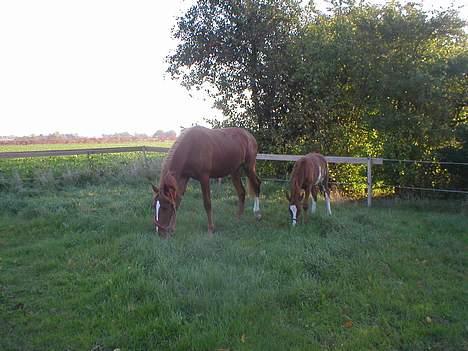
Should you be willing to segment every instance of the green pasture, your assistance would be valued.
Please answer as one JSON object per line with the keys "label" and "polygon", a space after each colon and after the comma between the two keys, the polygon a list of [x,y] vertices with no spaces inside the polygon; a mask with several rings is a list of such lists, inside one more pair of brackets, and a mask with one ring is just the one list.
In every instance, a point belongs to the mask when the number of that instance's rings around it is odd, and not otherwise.
{"label": "green pasture", "polygon": [[0,152],[27,151],[59,150],[81,149],[96,148],[122,147],[141,146],[145,145],[146,146],[169,147],[174,143],[171,141],[152,142],[146,141],[135,141],[133,142],[111,143],[81,143],[47,144],[39,144],[17,145],[0,145]]}
{"label": "green pasture", "polygon": [[[163,154],[151,152],[147,152],[145,156],[142,152],[127,152],[125,153],[115,153],[84,155],[45,157],[9,158],[0,159],[0,190],[17,191],[26,188],[63,188],[72,185],[94,184],[111,181],[126,181],[141,177],[145,179],[156,179],[159,174]],[[60,144],[8,145],[0,147],[0,152],[13,151],[29,151],[98,148],[138,146],[142,146],[142,142],[137,143],[109,144]],[[155,146],[170,147],[172,142],[156,142],[147,144],[147,146]]]}
{"label": "green pasture", "polygon": [[332,202],[333,217],[325,216],[324,202],[319,202],[318,214],[295,228],[291,228],[281,185],[264,181],[261,202],[264,218],[258,223],[253,217],[251,199],[242,220],[235,219],[236,198],[229,182],[212,188],[216,235],[211,240],[206,233],[206,220],[198,184],[190,184],[179,211],[176,236],[168,241],[160,240],[153,231],[150,206],[151,194],[148,179],[136,176],[126,179],[117,177],[67,185],[31,183],[18,188],[4,188],[0,193],[0,350],[371,350],[462,350],[468,348],[467,278],[468,216],[466,202],[404,202],[393,200],[374,201],[374,207],[369,209],[359,202]]}

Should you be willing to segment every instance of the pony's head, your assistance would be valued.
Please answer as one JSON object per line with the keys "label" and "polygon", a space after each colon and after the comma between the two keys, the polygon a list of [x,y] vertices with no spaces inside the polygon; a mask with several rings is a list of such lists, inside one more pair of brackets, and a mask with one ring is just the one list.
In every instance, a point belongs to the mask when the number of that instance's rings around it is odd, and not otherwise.
{"label": "pony's head", "polygon": [[300,189],[297,185],[297,187],[293,186],[291,190],[292,190],[290,195],[286,190],[286,197],[288,201],[288,208],[293,226],[295,226],[297,223],[301,213],[302,207],[302,202],[304,198],[305,194],[304,190]]}
{"label": "pony's head", "polygon": [[156,186],[152,185],[153,191],[153,198],[154,222],[156,233],[157,231],[162,238],[169,238],[175,230],[176,223],[177,197],[177,183],[174,177],[170,174],[166,174],[164,177],[159,189]]}

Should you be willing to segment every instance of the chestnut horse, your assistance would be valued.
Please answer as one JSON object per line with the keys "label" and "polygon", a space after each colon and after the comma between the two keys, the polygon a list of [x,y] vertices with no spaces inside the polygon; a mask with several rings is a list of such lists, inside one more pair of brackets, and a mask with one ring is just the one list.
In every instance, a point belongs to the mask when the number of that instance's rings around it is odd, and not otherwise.
{"label": "chestnut horse", "polygon": [[317,195],[319,188],[325,195],[327,213],[331,216],[330,199],[330,191],[328,183],[329,177],[327,162],[323,155],[316,153],[309,153],[296,161],[292,171],[290,180],[291,194],[286,194],[289,201],[289,210],[292,221],[292,225],[296,225],[301,212],[301,207],[306,212],[308,208],[308,201],[311,194],[312,194],[310,211],[312,215],[316,210]]}
{"label": "chestnut horse", "polygon": [[260,182],[255,170],[256,163],[257,145],[255,138],[246,130],[239,128],[211,129],[198,126],[184,130],[170,150],[161,170],[159,189],[153,185],[153,197],[154,219],[155,228],[161,237],[167,238],[175,231],[176,214],[190,178],[200,181],[203,197],[203,201],[208,220],[208,233],[212,235],[214,228],[212,217],[212,211],[210,191],[210,178],[220,178],[230,175],[239,198],[238,209],[238,218],[243,214],[246,193],[241,180],[241,169],[245,170],[249,183],[249,187],[255,195],[254,208],[254,213],[258,220],[261,216],[259,204]]}

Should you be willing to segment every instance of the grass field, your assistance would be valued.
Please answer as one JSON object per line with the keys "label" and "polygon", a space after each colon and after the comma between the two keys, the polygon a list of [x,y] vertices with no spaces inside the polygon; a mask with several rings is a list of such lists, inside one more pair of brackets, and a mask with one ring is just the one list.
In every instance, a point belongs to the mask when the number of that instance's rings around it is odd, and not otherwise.
{"label": "grass field", "polygon": [[[159,173],[159,167],[163,154],[147,152],[145,159],[142,152],[123,153],[45,157],[0,159],[0,190],[18,191],[25,187],[48,187],[61,188],[78,184],[100,183],[111,178],[121,178],[126,180],[135,176],[154,179]],[[93,148],[103,148],[123,146],[142,146],[144,142],[128,142],[119,144],[112,144],[108,143],[96,144],[85,143],[79,144],[44,144],[22,145],[0,145],[0,152],[74,149]],[[146,146],[155,146],[170,147],[173,142],[146,142]]]}
{"label": "grass field", "polygon": [[111,143],[80,143],[72,144],[74,143],[66,144],[40,144],[18,145],[0,145],[0,152],[27,151],[57,150],[83,149],[94,148],[119,147],[142,146],[149,146],[170,147],[173,142],[171,141],[151,142],[147,141],[137,141],[133,142]]}
{"label": "grass field", "polygon": [[372,210],[359,203],[332,203],[333,217],[326,217],[323,202],[319,203],[318,214],[303,225],[290,229],[281,187],[265,183],[262,198],[263,220],[256,223],[251,212],[251,201],[245,216],[239,221],[235,219],[236,203],[230,185],[212,189],[217,233],[213,239],[208,238],[200,191],[197,184],[190,185],[179,212],[175,239],[163,242],[152,232],[149,183],[143,182],[105,182],[64,187],[29,187],[0,193],[0,350],[225,350],[468,350],[467,275],[468,220],[466,203],[376,201]]}

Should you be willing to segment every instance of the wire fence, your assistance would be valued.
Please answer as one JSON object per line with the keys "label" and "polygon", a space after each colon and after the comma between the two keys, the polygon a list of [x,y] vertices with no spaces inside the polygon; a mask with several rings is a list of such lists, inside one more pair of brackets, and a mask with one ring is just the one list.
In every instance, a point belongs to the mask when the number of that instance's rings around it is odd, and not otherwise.
{"label": "wire fence", "polygon": [[467,163],[463,162],[440,161],[419,160],[395,159],[393,159],[383,158],[382,160],[385,162],[389,162],[410,163],[430,164],[447,165],[453,165],[468,166],[468,161]]}
{"label": "wire fence", "polygon": [[[148,161],[147,156],[148,153],[166,153],[170,148],[160,147],[136,146],[138,147],[97,148],[89,149],[63,150],[53,150],[21,152],[0,152],[0,159],[17,159],[21,158],[26,159],[33,157],[52,157],[76,155],[92,155],[110,153],[117,153],[142,152],[144,162],[147,166]],[[397,159],[387,158],[362,158],[327,156],[327,160],[332,163],[366,164],[367,161],[369,167],[373,164],[377,165],[393,163],[406,164],[423,164],[441,166],[453,166],[468,167],[468,162],[461,162],[422,160]],[[401,184],[384,184],[380,181],[372,183],[340,182],[334,181],[330,184],[347,186],[364,187],[369,186],[375,189],[395,189],[426,192],[454,194],[468,195],[468,190],[464,189],[447,189],[434,187],[416,186]],[[293,162],[298,159],[301,155],[281,155],[259,154],[257,159],[272,162]],[[285,179],[269,177],[261,177],[265,181],[271,181],[285,183],[289,182],[289,179]],[[23,177],[18,175],[21,181],[37,182],[37,177]],[[66,175],[54,175],[53,179],[70,179],[70,174]]]}

